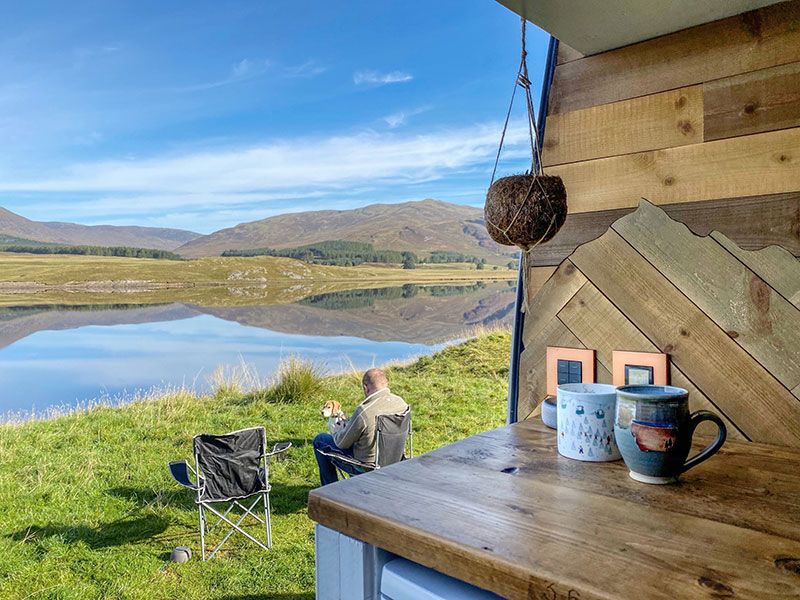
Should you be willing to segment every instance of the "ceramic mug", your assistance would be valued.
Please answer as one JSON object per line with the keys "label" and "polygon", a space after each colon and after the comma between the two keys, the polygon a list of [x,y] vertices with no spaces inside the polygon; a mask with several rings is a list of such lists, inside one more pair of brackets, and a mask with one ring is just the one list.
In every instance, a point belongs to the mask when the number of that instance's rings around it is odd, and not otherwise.
{"label": "ceramic mug", "polygon": [[[720,449],[726,438],[726,427],[719,417],[710,411],[700,410],[690,414],[688,406],[688,391],[679,387],[648,385],[631,385],[618,388],[614,429],[616,441],[624,461],[633,479],[646,483],[663,484],[676,482],[680,474],[706,460]],[[707,420],[717,424],[718,432],[715,440],[698,454],[688,460],[693,434],[698,424]]]}
{"label": "ceramic mug", "polygon": [[616,387],[612,385],[592,383],[561,384],[557,388],[557,428],[558,450],[561,455],[578,460],[597,462],[619,460],[620,454],[614,439],[614,413],[616,401]]}

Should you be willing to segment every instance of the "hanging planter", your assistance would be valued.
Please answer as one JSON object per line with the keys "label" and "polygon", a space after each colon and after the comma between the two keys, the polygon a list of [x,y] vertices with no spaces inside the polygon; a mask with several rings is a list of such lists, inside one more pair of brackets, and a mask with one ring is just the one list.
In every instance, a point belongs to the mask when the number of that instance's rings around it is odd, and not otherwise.
{"label": "hanging planter", "polygon": [[[527,252],[553,238],[562,226],[567,216],[567,196],[565,187],[561,178],[544,174],[540,154],[541,146],[537,124],[535,119],[526,62],[525,33],[526,20],[522,18],[522,56],[495,163],[484,211],[487,231],[495,242],[505,245],[516,245]],[[504,177],[495,181],[496,172],[512,109],[517,87],[523,88],[525,92],[529,133],[532,158],[531,169],[529,173]]]}
{"label": "hanging planter", "polygon": [[495,242],[505,245],[516,245],[526,251],[553,238],[565,221],[567,213],[566,191],[562,179],[557,176],[524,174],[505,177],[497,180],[490,187],[486,197],[485,216],[487,231]]}

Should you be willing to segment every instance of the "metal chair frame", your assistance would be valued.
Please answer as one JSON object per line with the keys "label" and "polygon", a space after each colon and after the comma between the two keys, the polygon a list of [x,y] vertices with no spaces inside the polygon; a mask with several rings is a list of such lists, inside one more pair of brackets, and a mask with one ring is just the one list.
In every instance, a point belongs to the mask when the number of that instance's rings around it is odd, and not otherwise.
{"label": "metal chair frame", "polygon": [[[260,458],[259,476],[261,480],[262,489],[252,494],[259,496],[248,506],[242,503],[246,498],[224,498],[212,500],[201,500],[204,491],[205,479],[199,468],[199,456],[197,452],[194,453],[195,468],[185,460],[169,462],[171,476],[181,485],[196,492],[197,496],[194,503],[198,506],[202,561],[210,560],[236,530],[263,549],[270,549],[272,544],[269,493],[272,489],[269,480],[269,465],[272,460],[278,461],[284,458],[284,453],[292,446],[291,442],[281,442],[274,445],[271,452],[264,452]],[[213,532],[223,521],[232,527],[206,558],[205,537]],[[266,545],[241,527],[242,522],[249,515],[266,527]],[[235,506],[243,511],[239,519],[235,523],[227,517]],[[218,519],[209,529],[205,511],[213,513]],[[257,504],[263,500],[264,519],[253,512]],[[212,504],[231,502],[223,513],[215,509]],[[262,438],[262,448],[266,449],[266,433],[264,427],[259,427]],[[197,483],[192,483],[189,472],[195,477]]]}
{"label": "metal chair frame", "polygon": [[[369,463],[341,454],[333,452],[325,452],[317,449],[317,453],[332,459],[332,463],[341,478],[350,478],[351,474],[343,470],[337,461],[349,464],[359,469],[364,473],[380,469],[379,458],[379,438],[381,434],[380,430],[376,426],[376,459],[374,463]],[[408,456],[404,456],[399,460],[405,460],[409,458],[413,458],[413,438],[412,417],[409,415],[409,423],[407,437],[409,452]],[[408,410],[410,413],[410,406]]]}

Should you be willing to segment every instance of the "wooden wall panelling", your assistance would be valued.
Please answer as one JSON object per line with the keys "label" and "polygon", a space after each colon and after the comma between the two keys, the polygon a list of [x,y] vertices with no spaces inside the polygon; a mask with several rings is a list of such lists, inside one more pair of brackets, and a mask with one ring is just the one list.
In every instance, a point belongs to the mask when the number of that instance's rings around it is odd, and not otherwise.
{"label": "wooden wall panelling", "polygon": [[527,269],[526,292],[529,298],[532,298],[542,287],[554,273],[556,265],[552,265],[544,267],[538,266]]}
{"label": "wooden wall panelling", "polygon": [[[780,246],[771,246],[755,251],[743,250],[722,233],[716,231],[711,233],[711,237],[750,269],[758,274],[769,285],[795,306],[800,308],[800,262],[789,252]],[[800,214],[800,193],[797,202],[797,210]]]}
{"label": "wooden wall panelling", "polygon": [[557,65],[550,97],[548,114],[557,114],[692,85],[788,63],[800,61],[800,1],[792,0],[726,19],[710,23],[611,51]]}
{"label": "wooden wall panelling", "polygon": [[568,261],[558,267],[550,278],[535,296],[526,290],[527,304],[525,308],[525,318],[523,332],[523,343],[525,347],[535,344],[540,332],[553,316],[577,291],[587,280],[572,263]]}
{"label": "wooden wall panelling", "polygon": [[704,109],[704,126],[703,137],[706,141],[800,126],[800,61],[719,80],[708,82],[703,85]]}
{"label": "wooden wall panelling", "polygon": [[800,311],[711,237],[698,237],[650,203],[643,201],[637,210],[614,223],[611,227],[619,234],[665,277],[754,358],[790,390],[800,384]]}
{"label": "wooden wall panelling", "polygon": [[[568,328],[586,347],[595,349],[598,362],[609,372],[613,369],[613,350],[625,350],[643,352],[661,352],[661,349],[656,346],[638,329],[591,283],[586,283],[557,315]],[[671,384],[686,389],[689,393],[691,411],[703,409],[718,412],[726,425],[730,439],[748,440],[719,407],[715,406],[675,365],[670,363],[670,376]],[[717,429],[712,425],[702,433],[712,434]]]}
{"label": "wooden wall panelling", "polygon": [[520,358],[518,412],[519,420],[526,419],[546,396],[546,346],[557,346],[579,348],[586,348],[567,328],[564,324],[555,317],[555,313],[551,311],[549,319],[539,331],[536,343],[525,349]]}
{"label": "wooden wall panelling", "polygon": [[800,401],[774,378],[612,229],[592,243],[578,248],[571,259],[586,277],[659,348],[670,355],[676,366],[702,390],[750,439],[800,448]]}
{"label": "wooden wall panelling", "polygon": [[[756,250],[770,244],[777,244],[800,257],[800,191],[786,194],[721,199],[663,205],[659,207],[672,218],[682,222],[698,235],[709,235],[714,229],[722,232],[740,248],[747,250]],[[602,235],[613,222],[631,212],[632,208],[622,208],[585,213],[572,213],[568,215],[564,225],[552,240],[535,248],[529,255],[532,266],[559,265],[578,246]]]}
{"label": "wooden wall panelling", "polygon": [[783,130],[690,145],[556,166],[545,169],[546,173],[563,177],[568,196],[569,213],[586,212],[636,206],[641,198],[645,197],[656,204],[680,203],[690,199],[695,201],[792,192],[800,191],[800,128]]}
{"label": "wooden wall panelling", "polygon": [[543,144],[543,164],[547,166],[663,148],[699,143],[703,141],[703,87],[698,85],[599,106],[548,116]]}
{"label": "wooden wall panelling", "polygon": [[558,65],[585,57],[583,56],[585,55],[567,45],[562,42],[559,42],[557,53],[557,59],[556,64]]}

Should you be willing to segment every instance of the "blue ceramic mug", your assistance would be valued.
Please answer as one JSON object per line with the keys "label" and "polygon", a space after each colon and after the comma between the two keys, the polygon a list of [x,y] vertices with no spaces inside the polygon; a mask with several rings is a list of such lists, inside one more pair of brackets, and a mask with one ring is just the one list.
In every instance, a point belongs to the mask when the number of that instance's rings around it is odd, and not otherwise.
{"label": "blue ceramic mug", "polygon": [[[618,388],[614,432],[617,445],[632,478],[645,483],[662,484],[675,482],[680,474],[706,460],[720,449],[726,438],[726,427],[720,418],[710,411],[700,410],[690,414],[688,406],[688,391],[679,387],[648,385],[631,385]],[[688,460],[693,434],[698,424],[707,420],[717,424],[718,432],[715,440],[698,454]]]}

